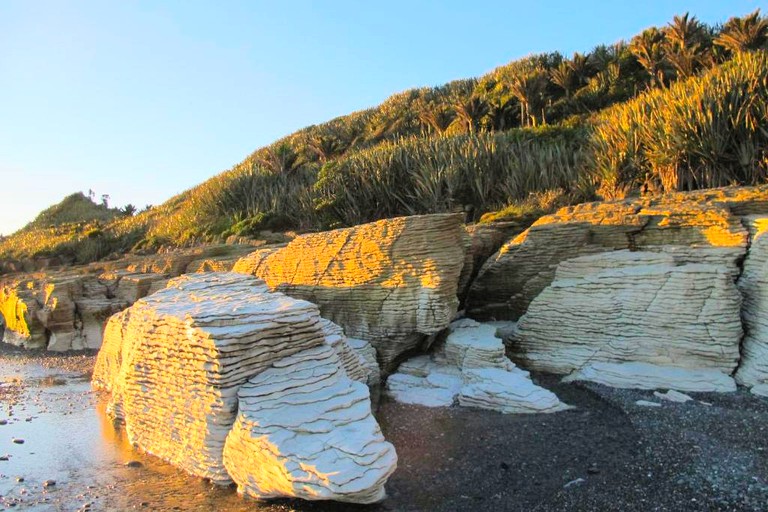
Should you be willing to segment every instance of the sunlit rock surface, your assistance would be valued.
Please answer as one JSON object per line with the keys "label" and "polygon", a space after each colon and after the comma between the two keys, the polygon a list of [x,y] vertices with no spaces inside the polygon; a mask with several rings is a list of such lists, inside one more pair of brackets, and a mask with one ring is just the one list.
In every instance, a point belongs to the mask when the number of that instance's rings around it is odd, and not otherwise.
{"label": "sunlit rock surface", "polygon": [[649,389],[671,389],[692,392],[732,392],[736,390],[736,384],[733,378],[722,372],[714,369],[686,368],[670,366],[664,366],[638,362],[624,363],[607,363],[596,362],[588,364],[565,377],[563,381],[567,382],[578,381],[589,381],[618,388]]}
{"label": "sunlit rock surface", "polygon": [[[338,446],[351,451],[344,470],[358,468],[365,473],[339,475],[336,484],[314,499],[374,500],[383,496],[383,484],[395,465],[394,449],[384,441],[371,413],[364,360],[346,341],[340,328],[321,318],[315,304],[270,292],[264,282],[251,276],[231,273],[186,274],[169,282],[168,287],[136,302],[133,306],[110,319],[93,374],[93,386],[111,391],[110,411],[125,422],[130,442],[186,471],[222,484],[235,479],[242,491],[254,495],[253,484],[266,474],[255,473],[251,461],[274,458],[271,468],[278,472],[279,463],[291,468],[294,461],[327,461],[333,458],[315,451],[350,429],[359,433]],[[281,431],[268,439],[270,454],[237,454],[244,444],[261,442],[258,436],[246,433],[253,410],[259,419],[261,432],[272,432],[266,422],[269,417],[282,418]],[[292,445],[292,437],[307,433],[300,424],[291,422],[300,416],[308,427],[325,428],[304,445]],[[238,430],[226,468],[223,454],[226,440],[239,413]],[[373,460],[363,447],[355,454],[350,450],[371,445],[382,451],[381,461]],[[299,473],[284,473],[280,489],[289,489]],[[344,478],[358,482],[351,485],[341,485]],[[335,498],[333,489],[338,489],[342,496]],[[371,488],[363,487],[363,482],[371,482]],[[297,494],[280,494],[275,490],[270,496]],[[255,397],[263,393],[263,403]]]}
{"label": "sunlit rock surface", "polygon": [[224,451],[224,464],[241,492],[257,498],[297,497],[309,500],[330,500],[358,503],[372,503],[385,498],[384,484],[397,465],[393,446],[385,441],[371,410],[368,389],[363,383],[353,381],[346,375],[335,352],[329,346],[321,346],[281,359],[271,368],[250,379],[238,392],[239,404],[237,418],[226,440]]}
{"label": "sunlit rock surface", "polygon": [[517,319],[526,311],[530,302],[552,282],[557,265],[566,259],[620,249],[666,252],[673,256],[677,263],[704,263],[726,268],[735,279],[739,272],[738,263],[745,253],[749,234],[741,222],[744,217],[753,213],[768,212],[768,186],[715,189],[689,193],[670,194],[656,198],[642,198],[619,201],[582,204],[564,208],[535,222],[529,229],[507,243],[486,262],[471,287],[467,301],[467,314],[476,319]]}
{"label": "sunlit rock surface", "polygon": [[[583,257],[564,262],[558,267],[555,280],[533,301],[508,341],[511,357],[531,369],[557,373],[568,373],[599,363],[642,363],[691,369],[711,369],[727,375],[732,374],[739,358],[739,347],[742,331],[739,315],[741,298],[727,269],[710,265],[694,264],[676,266],[665,254],[619,251]],[[670,384],[669,388],[682,389]]]}
{"label": "sunlit rock surface", "polygon": [[465,248],[468,238],[461,224],[462,215],[442,214],[394,218],[345,229],[299,236],[282,249],[257,251],[235,264],[234,271],[258,276],[265,280],[271,289],[318,304],[323,316],[342,326],[348,336],[369,341],[377,351],[382,368],[387,371],[397,356],[420,345],[426,337],[444,329],[455,315],[458,304],[457,296],[459,279],[466,259]]}
{"label": "sunlit rock surface", "polygon": [[100,284],[95,276],[76,276],[63,274],[50,276],[42,275],[5,282],[0,288],[0,310],[7,325],[2,341],[27,348],[44,348],[55,351],[87,349],[96,349],[101,346],[103,325],[111,315],[127,306],[125,301],[109,296],[106,285]]}
{"label": "sunlit rock surface", "polygon": [[507,413],[555,412],[569,408],[551,392],[534,384],[530,379],[528,372],[519,369],[505,357],[502,341],[495,336],[496,328],[467,319],[462,319],[451,324],[445,343],[437,348],[432,355],[419,356],[402,363],[396,372],[388,378],[386,392],[392,398],[401,402],[436,407],[458,404],[464,406],[481,408]]}
{"label": "sunlit rock surface", "polygon": [[[742,345],[742,359],[735,377],[738,383],[751,387],[754,393],[756,386],[768,384],[768,238],[766,234],[768,227],[768,217],[754,217],[749,219],[749,226],[753,234],[753,238],[750,250],[744,262],[743,272],[738,282],[738,286],[744,298],[742,313],[745,329],[745,335]],[[756,393],[760,394],[762,388],[758,388]]]}

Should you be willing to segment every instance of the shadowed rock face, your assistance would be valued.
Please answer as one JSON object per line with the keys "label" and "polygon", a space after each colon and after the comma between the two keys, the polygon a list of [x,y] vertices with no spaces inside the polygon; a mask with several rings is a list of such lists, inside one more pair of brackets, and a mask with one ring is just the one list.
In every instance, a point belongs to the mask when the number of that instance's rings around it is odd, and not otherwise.
{"label": "shadowed rock face", "polygon": [[739,315],[742,300],[729,272],[721,267],[699,264],[676,265],[672,256],[661,253],[619,251],[578,258],[561,263],[556,272],[555,281],[533,300],[509,341],[510,356],[532,369],[556,373],[567,373],[597,363],[641,363],[691,369],[713,369],[730,376],[737,363],[742,330]]}
{"label": "shadowed rock face", "polygon": [[468,238],[461,224],[461,215],[446,214],[395,218],[349,228],[300,236],[282,249],[257,251],[236,264],[233,271],[255,275],[265,280],[270,288],[317,304],[323,316],[342,326],[348,336],[369,341],[377,350],[379,360],[385,372],[391,369],[393,361],[401,354],[420,345],[425,338],[444,329],[455,316],[458,304],[457,296],[459,280],[465,263]]}
{"label": "shadowed rock face", "polygon": [[691,193],[672,194],[656,198],[585,204],[564,208],[553,214],[541,218],[526,231],[507,243],[485,263],[471,287],[467,302],[467,312],[471,317],[481,319],[518,319],[527,309],[530,302],[552,282],[558,263],[571,258],[621,249],[666,252],[674,256],[676,263],[707,263],[727,268],[734,278],[738,276],[738,262],[744,257],[748,241],[748,233],[742,224],[743,216],[768,211],[768,186],[717,189]]}
{"label": "shadowed rock face", "polygon": [[768,237],[766,233],[768,229],[768,217],[756,216],[749,218],[748,226],[753,235],[752,243],[744,264],[743,272],[738,282],[738,286],[744,297],[742,316],[746,332],[742,346],[742,360],[738,371],[735,376],[738,383],[752,388],[753,392],[764,394],[765,385],[768,384]]}
{"label": "shadowed rock face", "polygon": [[[241,491],[259,497],[296,496],[308,499],[331,499],[367,503],[384,497],[383,485],[396,466],[394,447],[385,442],[371,411],[364,358],[349,345],[338,327],[321,318],[316,305],[269,291],[262,280],[235,273],[188,274],[170,281],[168,287],[142,300],[110,319],[93,374],[93,384],[112,393],[109,409],[125,422],[130,442],[194,475],[224,484],[234,479]],[[332,464],[344,471],[333,476]]]}

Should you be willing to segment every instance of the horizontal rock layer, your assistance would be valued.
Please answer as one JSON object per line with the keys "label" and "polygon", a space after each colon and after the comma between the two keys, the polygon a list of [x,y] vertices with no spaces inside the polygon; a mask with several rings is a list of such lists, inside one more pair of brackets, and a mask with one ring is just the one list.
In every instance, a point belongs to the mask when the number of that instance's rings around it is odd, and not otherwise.
{"label": "horizontal rock layer", "polygon": [[[736,383],[729,375],[713,369],[696,369],[657,365],[637,362],[625,363],[608,363],[594,362],[585,366],[565,377],[563,381],[567,382],[578,381],[589,381],[617,388],[650,389],[668,389],[695,392],[732,392],[736,390]],[[673,394],[673,399],[677,401],[683,401]],[[664,399],[671,399],[665,395]]]}
{"label": "horizontal rock layer", "polygon": [[526,311],[530,302],[552,282],[555,270],[560,262],[576,257],[620,249],[670,252],[678,263],[705,263],[725,267],[735,278],[738,274],[738,263],[744,256],[748,241],[748,232],[742,224],[743,217],[753,213],[768,212],[768,186],[717,189],[688,193],[671,194],[655,198],[644,198],[621,201],[582,204],[562,209],[537,221],[526,231],[507,243],[485,263],[471,287],[467,301],[467,314],[478,319],[517,319]]}
{"label": "horizontal rock layer", "polygon": [[665,254],[618,251],[579,258],[561,263],[556,272],[558,278],[533,301],[508,342],[511,357],[532,369],[556,373],[568,373],[594,363],[615,363],[638,362],[693,369],[708,368],[730,375],[739,359],[739,347],[742,331],[739,315],[741,299],[728,271],[720,267],[696,264],[675,266]]}
{"label": "horizontal rock layer", "polygon": [[394,218],[345,229],[299,236],[282,249],[257,251],[237,263],[233,271],[255,275],[265,280],[271,289],[318,304],[324,317],[343,327],[348,336],[369,341],[376,349],[383,368],[388,370],[399,355],[420,345],[425,338],[444,329],[454,317],[458,306],[457,294],[459,281],[465,262],[465,247],[469,242],[461,223],[461,216],[445,214]]}

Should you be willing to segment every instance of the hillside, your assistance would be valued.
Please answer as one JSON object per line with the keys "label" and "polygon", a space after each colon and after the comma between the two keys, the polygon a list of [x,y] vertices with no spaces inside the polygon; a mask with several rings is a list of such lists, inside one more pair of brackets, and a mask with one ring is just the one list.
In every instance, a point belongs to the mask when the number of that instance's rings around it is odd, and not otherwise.
{"label": "hillside", "polygon": [[676,16],[667,26],[650,28],[630,39],[566,57],[558,53],[533,55],[500,67],[483,76],[395,94],[379,106],[304,128],[252,153],[238,165],[138,216],[91,219],[75,224],[50,225],[45,212],[33,223],[0,243],[0,258],[11,259],[64,255],[67,261],[86,262],[117,252],[219,241],[231,235],[257,237],[261,231],[315,230],[416,213],[463,211],[470,222],[498,209],[503,212],[486,218],[527,217],[586,200],[764,182],[768,165],[768,57],[765,52],[768,30],[766,19],[756,12],[711,28],[690,15]]}

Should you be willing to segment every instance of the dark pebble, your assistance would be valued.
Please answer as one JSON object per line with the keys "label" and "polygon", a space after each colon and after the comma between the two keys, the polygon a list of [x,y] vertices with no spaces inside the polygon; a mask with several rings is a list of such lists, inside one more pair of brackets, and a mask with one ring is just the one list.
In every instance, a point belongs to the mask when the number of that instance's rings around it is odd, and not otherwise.
{"label": "dark pebble", "polygon": [[56,481],[54,480],[47,480],[43,483],[43,487],[48,488],[56,485]]}
{"label": "dark pebble", "polygon": [[138,468],[143,466],[143,465],[140,461],[136,461],[135,460],[127,462],[124,465],[127,467],[134,468]]}
{"label": "dark pebble", "polygon": [[12,441],[13,443],[18,444],[24,444],[24,439],[16,438],[15,437]]}

